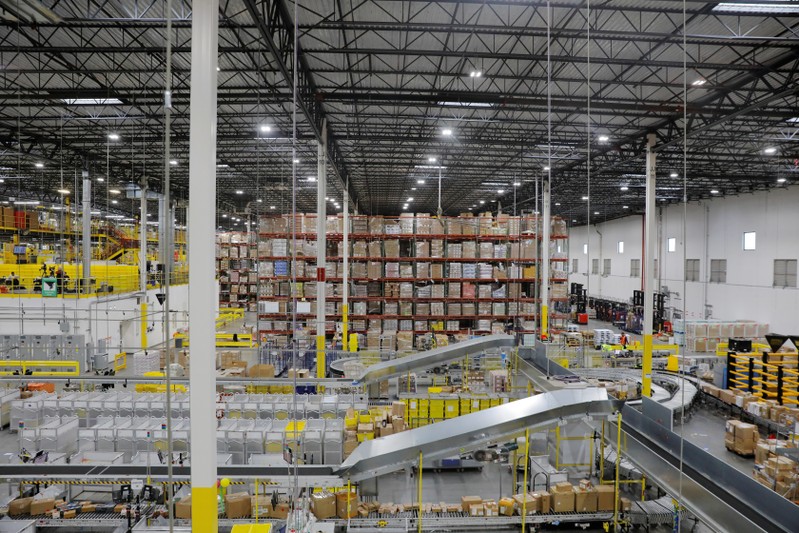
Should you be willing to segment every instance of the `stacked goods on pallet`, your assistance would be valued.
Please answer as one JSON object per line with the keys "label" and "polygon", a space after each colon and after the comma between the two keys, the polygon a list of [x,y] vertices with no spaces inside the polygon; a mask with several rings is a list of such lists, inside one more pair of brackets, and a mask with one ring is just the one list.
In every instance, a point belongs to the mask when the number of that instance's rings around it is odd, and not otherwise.
{"label": "stacked goods on pallet", "polygon": [[725,447],[729,450],[741,455],[748,456],[754,454],[758,439],[758,433],[757,426],[736,420],[728,420],[725,425]]}
{"label": "stacked goods on pallet", "polygon": [[769,332],[769,324],[752,321],[691,321],[684,323],[680,319],[674,323],[674,331],[678,338],[683,333],[685,337],[685,342],[688,350],[698,353],[716,352],[719,343],[727,343],[730,338],[746,339],[762,343],[765,335]]}
{"label": "stacked goods on pallet", "polygon": [[258,275],[256,261],[257,254],[261,252],[254,239],[254,234],[249,234],[245,232],[225,232],[217,235],[216,248],[216,264],[220,287],[219,292],[220,308],[243,308],[249,311],[256,311],[258,295]]}

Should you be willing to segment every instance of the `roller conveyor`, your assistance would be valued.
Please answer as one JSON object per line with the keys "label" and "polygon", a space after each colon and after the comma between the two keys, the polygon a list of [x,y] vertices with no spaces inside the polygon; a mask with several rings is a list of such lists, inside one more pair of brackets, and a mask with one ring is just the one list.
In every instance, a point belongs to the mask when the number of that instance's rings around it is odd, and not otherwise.
{"label": "roller conveyor", "polygon": [[604,388],[585,388],[581,389],[567,389],[534,396],[416,429],[361,443],[335,473],[343,478],[358,481],[410,467],[418,463],[420,453],[427,459],[437,459],[472,451],[510,435],[529,429],[549,426],[561,419],[589,416],[606,416],[614,412],[620,404],[609,398]]}

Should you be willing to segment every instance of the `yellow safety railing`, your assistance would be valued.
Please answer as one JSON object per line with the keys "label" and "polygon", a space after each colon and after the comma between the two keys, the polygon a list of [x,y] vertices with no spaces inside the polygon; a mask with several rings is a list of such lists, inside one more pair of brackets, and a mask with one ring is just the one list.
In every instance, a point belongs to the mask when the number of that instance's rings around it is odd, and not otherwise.
{"label": "yellow safety railing", "polygon": [[[253,334],[245,333],[216,333],[216,347],[233,348],[255,348],[258,344]],[[182,347],[189,347],[190,344],[188,335],[184,333],[176,333],[173,338],[182,340]]]}
{"label": "yellow safety railing", "polygon": [[114,356],[114,363],[113,368],[115,372],[122,370],[127,368],[127,352],[120,352]]}
{"label": "yellow safety railing", "polygon": [[24,375],[45,376],[57,377],[58,376],[78,376],[80,373],[80,365],[78,361],[33,361],[8,360],[4,361],[0,361],[0,375],[11,375],[20,374]]}
{"label": "yellow safety railing", "polygon": [[240,308],[229,308],[221,312],[219,316],[216,320],[216,329],[219,329],[231,323],[236,320],[240,319],[244,317],[244,309]]}
{"label": "yellow safety railing", "polygon": [[728,354],[727,376],[728,388],[746,391],[761,399],[768,400],[776,400],[780,405],[799,406],[799,356],[796,352],[780,353],[765,353],[732,353]]}

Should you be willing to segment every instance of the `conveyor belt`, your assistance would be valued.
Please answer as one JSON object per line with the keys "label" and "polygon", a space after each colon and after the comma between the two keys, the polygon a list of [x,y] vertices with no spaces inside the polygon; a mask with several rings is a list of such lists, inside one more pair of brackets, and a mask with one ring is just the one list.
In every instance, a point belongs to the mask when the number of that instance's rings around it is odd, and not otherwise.
{"label": "conveyor belt", "polygon": [[[631,509],[625,514],[632,525],[650,527],[664,524],[669,525],[673,524],[675,512],[672,498],[667,496],[656,500],[640,501],[636,501],[632,502]],[[685,518],[685,510],[680,510],[680,519]]]}
{"label": "conveyor belt", "polygon": [[[622,412],[622,432],[624,436],[625,453],[632,463],[666,492],[675,497],[680,494],[682,504],[707,525],[719,531],[775,532],[779,531],[794,532],[799,521],[799,507],[759,484],[755,480],[687,441],[681,441],[680,436],[660,425],[629,406],[625,406]],[[545,390],[551,387],[549,382],[533,364],[525,362],[519,367],[532,381]],[[616,425],[608,422],[605,438],[612,447],[616,445]],[[554,362],[550,362],[561,375],[570,373]],[[680,456],[684,462],[680,471]]]}
{"label": "conveyor belt", "polygon": [[401,376],[410,372],[427,369],[448,362],[462,359],[468,355],[478,353],[488,349],[503,348],[511,348],[515,346],[515,338],[511,335],[498,334],[479,337],[419,353],[386,361],[369,366],[360,377],[357,382],[366,384]]}
{"label": "conveyor belt", "polygon": [[[475,531],[506,530],[518,527],[522,522],[522,516],[500,516],[480,517],[470,516],[466,513],[422,513],[422,531]],[[369,517],[349,520],[349,531],[417,531],[417,514],[415,510],[393,514],[370,513]],[[606,522],[612,520],[613,512],[597,512],[595,513],[559,513],[555,514],[545,513],[529,514],[524,521],[528,524],[540,524],[557,522],[570,523]],[[348,521],[339,521],[343,524]]]}
{"label": "conveyor belt", "polygon": [[417,464],[420,452],[427,459],[437,459],[470,452],[525,430],[554,425],[560,419],[611,415],[621,403],[610,399],[604,388],[583,388],[562,390],[534,396],[416,429],[361,443],[335,473],[342,477],[358,481],[410,467]]}

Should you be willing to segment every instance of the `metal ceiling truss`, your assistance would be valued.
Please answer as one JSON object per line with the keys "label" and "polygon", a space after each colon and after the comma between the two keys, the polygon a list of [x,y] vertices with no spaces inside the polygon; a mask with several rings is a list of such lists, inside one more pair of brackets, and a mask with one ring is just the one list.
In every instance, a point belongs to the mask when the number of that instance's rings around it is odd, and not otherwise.
{"label": "metal ceiling truss", "polygon": [[[488,0],[410,2],[406,0],[338,0],[327,3],[299,1],[297,206],[300,211],[315,211],[315,185],[306,178],[316,174],[316,144],[325,120],[328,128],[329,196],[340,198],[346,181],[361,212],[396,215],[409,196],[413,212],[436,212],[438,168],[441,164],[444,214],[502,206],[512,210],[514,183],[518,208],[534,209],[535,183],[548,159],[547,92],[551,92],[553,211],[576,223],[584,223],[587,167],[587,11],[582,0],[554,0],[548,15],[546,1]],[[689,0],[683,29],[683,2],[672,0],[591,5],[591,203],[600,221],[642,211],[645,134],[657,133],[659,205],[682,201],[683,135],[688,131],[688,199],[709,198],[711,188],[729,195],[790,185],[799,179],[799,92],[799,22],[795,14],[715,13],[714,2]],[[54,16],[22,12],[20,22],[0,20],[0,165],[31,179],[25,184],[44,201],[54,198],[63,173],[70,176],[86,162],[97,175],[111,169],[107,187],[148,179],[150,188],[159,191],[163,169],[164,3],[153,0],[95,1],[42,1]],[[218,182],[220,213],[283,213],[291,206],[294,7],[290,0],[220,0],[218,115]],[[172,181],[176,198],[187,198],[191,1],[173,0],[173,70]],[[688,122],[683,124],[683,38],[687,44]],[[120,104],[83,106],[64,102],[76,98],[119,98]],[[11,179],[0,185],[1,196],[19,192],[20,185]],[[122,136],[120,143],[108,145],[111,130]],[[551,59],[551,84],[547,88],[547,49]],[[764,154],[765,145],[777,148],[776,155]],[[553,22],[547,43],[547,19]]]}

